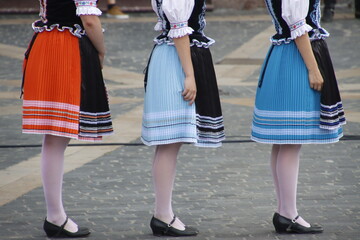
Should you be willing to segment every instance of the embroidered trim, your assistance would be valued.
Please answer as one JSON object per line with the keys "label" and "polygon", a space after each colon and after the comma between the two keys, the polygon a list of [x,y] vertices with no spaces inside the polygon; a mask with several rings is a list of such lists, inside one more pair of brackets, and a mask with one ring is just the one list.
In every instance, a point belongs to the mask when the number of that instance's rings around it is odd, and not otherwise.
{"label": "embroidered trim", "polygon": [[186,27],[188,27],[188,22],[186,21],[182,22],[176,23],[170,23],[171,30],[172,29],[178,29]]}
{"label": "embroidered trim", "polygon": [[75,1],[75,3],[76,7],[89,6],[93,7],[97,7],[96,1],[92,0],[92,1],[90,0],[88,1]]}
{"label": "embroidered trim", "polygon": [[40,2],[40,11],[39,15],[43,21],[43,22],[47,22],[47,18],[45,17],[47,16],[46,11],[47,7],[46,9],[46,1],[42,0]]}
{"label": "embroidered trim", "polygon": [[306,24],[305,19],[302,19],[295,23],[290,25],[289,27],[291,31],[293,31],[297,29]]}

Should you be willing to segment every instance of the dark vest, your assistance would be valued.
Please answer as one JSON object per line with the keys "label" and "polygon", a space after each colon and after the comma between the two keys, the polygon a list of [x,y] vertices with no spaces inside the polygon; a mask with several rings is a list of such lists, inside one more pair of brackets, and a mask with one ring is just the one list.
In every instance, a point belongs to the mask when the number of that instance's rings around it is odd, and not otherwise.
{"label": "dark vest", "polygon": [[49,31],[53,30],[55,27],[61,31],[67,29],[74,35],[78,37],[85,34],[83,29],[83,25],[80,17],[76,15],[76,8],[75,4],[73,0],[40,0],[40,11],[39,15],[41,19],[33,23],[33,28],[36,32]]}
{"label": "dark vest", "polygon": [[[290,38],[291,36],[291,32],[288,25],[282,17],[282,7],[281,9],[282,1],[280,0],[265,0],[268,10],[273,20],[274,26],[275,24],[275,29],[277,33],[273,35],[272,40],[273,44],[277,44],[288,43],[292,41]],[[307,24],[311,26],[314,29],[309,32],[309,36],[311,40],[325,38],[329,36],[329,34],[326,30],[321,27],[320,22],[320,0],[309,0],[309,10],[307,15],[305,19]]]}
{"label": "dark vest", "polygon": [[[195,0],[194,8],[190,17],[188,21],[188,26],[190,27],[195,31],[189,35],[190,42],[198,46],[207,46],[214,42],[214,40],[210,38],[206,37],[203,31],[206,25],[205,17],[206,5],[205,0]],[[155,39],[158,43],[165,42],[171,42],[167,35],[170,30],[170,23],[165,14],[160,10],[162,5],[162,0],[156,0],[157,7],[159,15],[159,17],[162,21],[162,33]]]}

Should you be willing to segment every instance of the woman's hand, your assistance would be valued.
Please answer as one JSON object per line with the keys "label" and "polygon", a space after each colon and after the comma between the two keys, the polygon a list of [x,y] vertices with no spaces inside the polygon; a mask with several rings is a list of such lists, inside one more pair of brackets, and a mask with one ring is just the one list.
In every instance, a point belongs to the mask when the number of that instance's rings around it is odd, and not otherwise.
{"label": "woman's hand", "polygon": [[311,88],[318,91],[322,91],[321,90],[323,86],[324,81],[320,72],[318,69],[314,69],[316,70],[310,70],[308,75],[309,77],[309,83]]}
{"label": "woman's hand", "polygon": [[192,75],[193,76],[188,76],[185,78],[184,85],[184,90],[182,93],[182,95],[185,101],[189,101],[189,105],[191,105],[194,103],[196,96],[196,92],[197,92],[195,80],[194,76]]}

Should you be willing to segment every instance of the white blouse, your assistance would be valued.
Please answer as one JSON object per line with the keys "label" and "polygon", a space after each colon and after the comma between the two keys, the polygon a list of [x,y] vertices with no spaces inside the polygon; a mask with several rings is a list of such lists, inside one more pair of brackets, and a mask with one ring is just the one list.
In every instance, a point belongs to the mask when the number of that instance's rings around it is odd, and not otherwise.
{"label": "white blouse", "polygon": [[76,14],[77,16],[84,15],[93,15],[100,16],[102,13],[100,9],[98,7],[97,9],[97,4],[96,0],[85,0],[87,1],[81,0],[74,0],[74,2],[76,6]]}
{"label": "white blouse", "polygon": [[311,26],[307,24],[305,19],[308,13],[309,9],[309,1],[307,0],[282,0],[282,18],[285,20],[289,27],[291,31],[291,39],[295,39],[312,30]]}
{"label": "white blouse", "polygon": [[[168,33],[168,37],[173,38],[178,38],[190,34],[195,30],[188,26],[188,21],[190,17],[193,10],[195,4],[195,0],[163,0],[160,11],[162,11],[166,16],[170,23],[171,30]],[[161,26],[163,21],[161,17],[162,13],[158,11],[157,7],[156,0],[152,0],[152,6],[158,17],[158,22],[154,29],[157,30],[162,30]]]}

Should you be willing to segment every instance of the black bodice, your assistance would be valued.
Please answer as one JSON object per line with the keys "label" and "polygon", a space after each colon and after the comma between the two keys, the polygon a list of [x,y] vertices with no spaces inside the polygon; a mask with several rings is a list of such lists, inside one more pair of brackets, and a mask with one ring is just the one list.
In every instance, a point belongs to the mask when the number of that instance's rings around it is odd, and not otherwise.
{"label": "black bodice", "polygon": [[[206,7],[206,0],[195,0],[194,8],[188,21],[188,26],[194,30],[192,34],[189,35],[190,41],[192,45],[196,45],[200,47],[208,47],[216,41],[204,35],[204,29],[206,25],[205,15]],[[162,21],[162,33],[154,40],[160,44],[165,42],[170,43],[173,41],[167,36],[170,30],[170,23],[165,14],[161,10],[162,0],[156,0],[157,7],[158,9],[159,17]]]}
{"label": "black bodice", "polygon": [[[282,0],[265,0],[268,10],[273,20],[274,26],[275,24],[276,34],[272,38],[272,43],[277,44],[288,43],[292,41],[291,37],[291,33],[290,29],[288,25],[282,17]],[[311,40],[325,38],[329,36],[329,34],[325,29],[321,27],[320,22],[320,16],[321,12],[320,7],[320,0],[309,0],[309,9],[307,15],[305,19],[307,24],[314,28],[309,32],[309,36]]]}
{"label": "black bodice", "polygon": [[41,19],[33,23],[33,29],[37,32],[41,32],[45,30],[50,31],[56,28],[61,31],[67,29],[73,34],[78,37],[85,34],[84,32],[82,23],[80,17],[76,15],[76,6],[73,0],[40,0],[40,11],[39,15]]}

